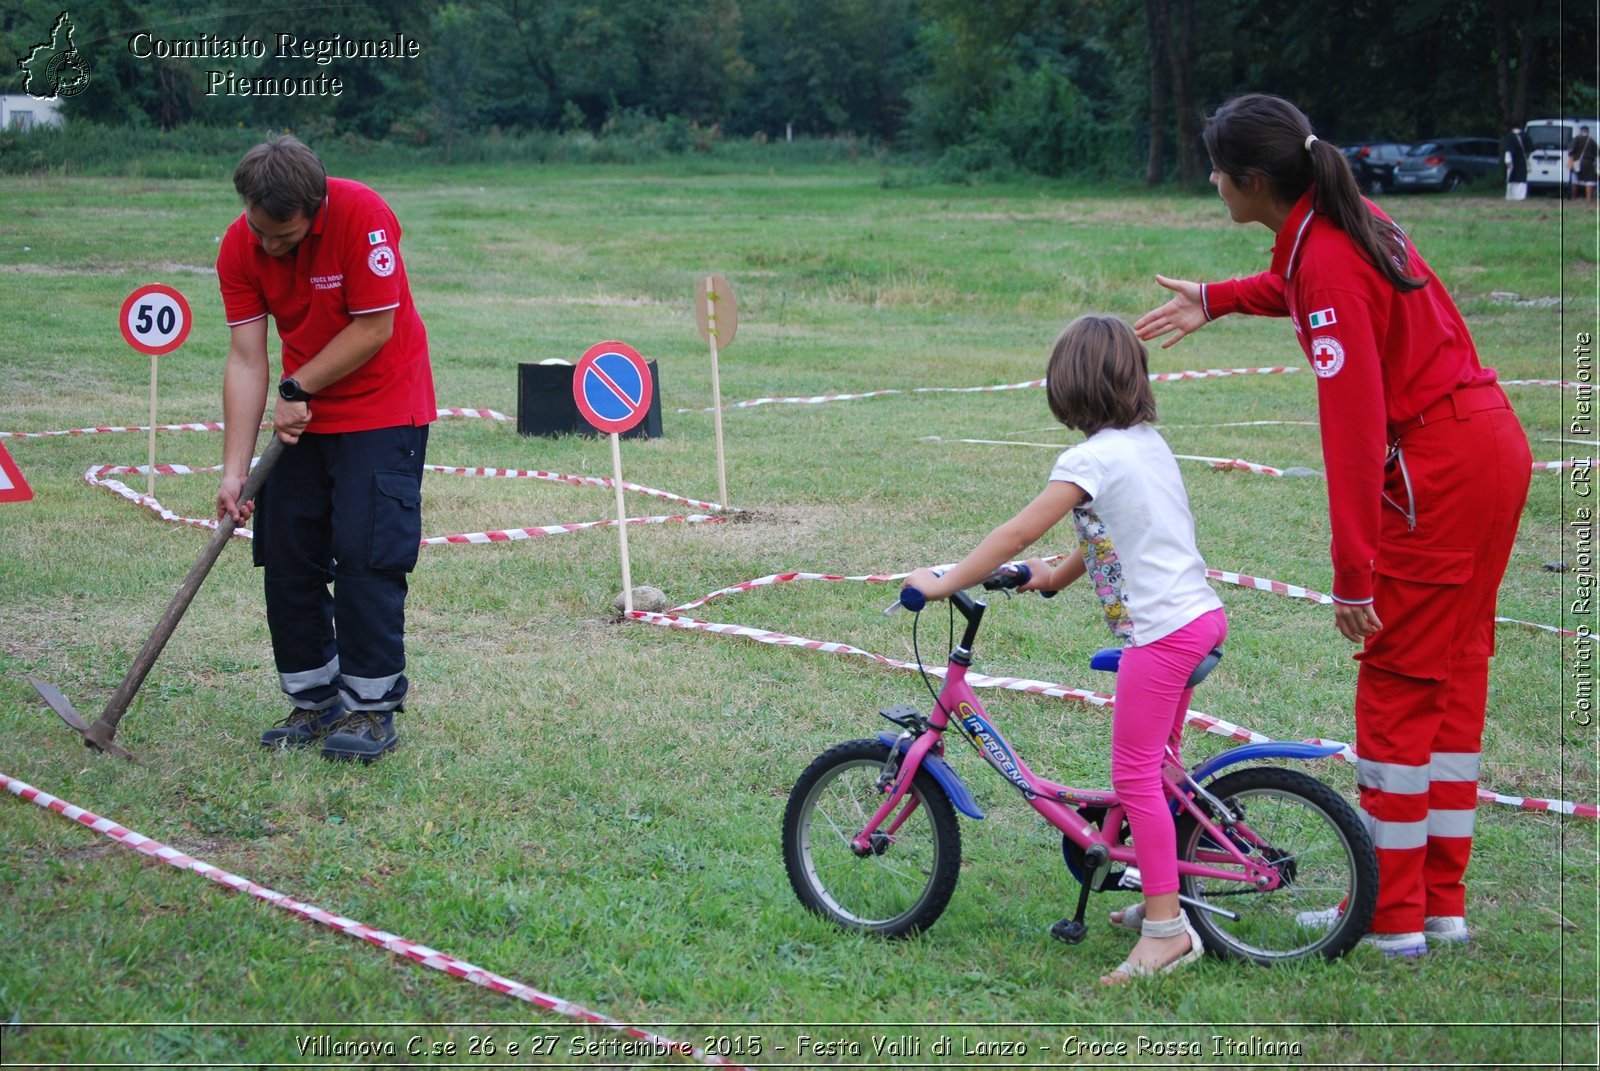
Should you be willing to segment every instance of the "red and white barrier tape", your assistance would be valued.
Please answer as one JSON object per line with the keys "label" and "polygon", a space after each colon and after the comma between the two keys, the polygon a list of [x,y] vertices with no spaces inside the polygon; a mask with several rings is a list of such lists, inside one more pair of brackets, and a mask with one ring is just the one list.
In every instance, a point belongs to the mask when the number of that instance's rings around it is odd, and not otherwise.
{"label": "red and white barrier tape", "polygon": [[[662,614],[635,610],[629,618],[660,626],[747,638],[760,643],[859,657],[896,669],[912,671],[924,668],[916,664],[883,656],[849,644],[818,640],[735,624],[704,621],[684,616],[684,612],[724,596],[794,581],[887,583],[904,578],[908,573],[849,575],[792,571],[770,575],[720,589]],[[969,673],[968,680],[974,687],[990,687],[1082,701],[1096,706],[1110,706],[1113,698],[1102,693],[1037,680]],[[1332,603],[1331,597],[1306,588],[1220,570],[1207,570],[1207,578],[1318,603]],[[1506,796],[1480,788],[1479,800],[1593,818],[1600,817],[1596,805]],[[1265,742],[1273,739],[1214,716],[1190,710],[1185,723],[1201,727],[1207,732],[1246,742]],[[1316,744],[1337,744],[1342,750],[1337,757],[1353,762],[1356,754],[1348,743],[1318,739],[1307,741]],[[926,667],[929,676],[944,676],[944,667]],[[1563,631],[1538,625],[1530,626],[1551,631]],[[1497,617],[1500,622],[1527,624]]]}
{"label": "red and white barrier tape", "polygon": [[[793,581],[813,581],[836,582],[844,581],[884,583],[902,579],[909,573],[848,575],[791,571],[758,578],[721,589],[672,609],[669,613],[679,613],[695,609],[717,598],[766,586]],[[1222,570],[1207,569],[1208,579],[1312,602],[1322,605],[1331,605],[1333,601],[1329,595],[1299,586]],[[1496,622],[1564,635],[1575,635],[1574,631],[1497,616]],[[1058,555],[1047,557],[1046,561],[1059,560]]]}
{"label": "red and white barrier tape", "polygon": [[[41,438],[108,433],[133,432],[150,432],[151,426],[105,426],[41,432],[22,432],[0,431],[0,438],[14,437],[21,438]],[[219,431],[224,429],[224,424],[219,423],[197,423],[156,425],[154,430],[163,431]]]}
{"label": "red and white barrier tape", "polygon": [[454,417],[478,418],[501,422],[510,422],[513,418],[494,410],[485,408],[441,408],[437,410],[437,418]]}
{"label": "red and white barrier tape", "polygon": [[[154,512],[164,521],[214,530],[218,525],[216,519],[184,517],[167,508],[155,497],[135,491],[120,481],[107,477],[108,473],[144,473],[148,466],[100,466],[87,470],[84,479],[92,486],[107,490]],[[616,524],[616,519],[422,538],[421,546],[510,542]],[[701,514],[679,514],[628,518],[628,524],[713,523],[724,521],[724,517]],[[624,488],[713,509],[738,512],[735,508],[702,503],[624,482]],[[187,474],[218,469],[192,469],[186,466],[157,465],[157,472],[163,474]],[[239,527],[232,532],[235,538],[248,539],[254,537],[250,529]],[[554,477],[565,482],[582,482],[595,478],[583,477]]]}
{"label": "red and white barrier tape", "polygon": [[[0,437],[39,438],[108,433],[135,432],[148,432],[152,430],[151,425],[137,426],[105,426],[41,432],[22,432],[0,431]],[[455,417],[478,418],[504,422],[513,419],[492,409],[474,408],[439,408],[437,412],[437,418]],[[154,425],[154,431],[220,431],[225,429],[224,422],[193,422],[189,423]],[[268,427],[269,423],[261,423],[260,428]]]}
{"label": "red and white barrier tape", "polygon": [[1239,573],[1207,568],[1206,573],[1208,579],[1239,586],[1304,600],[1323,605],[1331,605],[1334,601],[1329,595],[1296,585],[1260,578]]}
{"label": "red and white barrier tape", "polygon": [[[1234,469],[1275,477],[1286,477],[1291,474],[1287,471],[1257,463],[1237,459],[1192,455],[1174,454],[1176,459],[1204,462],[1217,469]],[[939,436],[923,436],[918,441],[938,441],[965,444],[1017,446],[1063,450],[1069,448],[1070,444],[1047,443],[1013,440],[976,439],[969,438],[946,440]],[[1554,471],[1574,467],[1580,464],[1589,465],[1589,461],[1565,460],[1532,463],[1532,471]],[[1321,477],[1321,473],[1305,469],[1293,475],[1313,474]]]}
{"label": "red and white barrier tape", "polygon": [[[725,409],[747,408],[769,404],[815,404],[910,393],[970,393],[1007,391],[1044,387],[1043,378],[1024,382],[999,385],[968,387],[924,387],[905,389],[885,389],[860,393],[840,393],[803,397],[765,397],[730,404]],[[1148,375],[1151,382],[1177,381],[1239,375],[1291,373],[1298,371],[1295,367],[1216,369],[1153,374]],[[696,409],[679,409],[678,412],[711,412],[711,407]]]}
{"label": "red and white barrier tape", "polygon": [[[1284,477],[1288,474],[1283,470],[1269,466],[1237,459],[1178,454],[1173,456],[1178,459],[1204,462],[1217,469],[1235,469],[1269,476]],[[925,436],[918,441],[941,441],[962,444],[1017,446],[1065,451],[1072,444],[1047,443],[1013,440],[974,439],[970,438],[946,440],[939,436]]]}
{"label": "red and white barrier tape", "polygon": [[514,998],[578,1022],[605,1027],[646,1043],[658,1055],[674,1055],[715,1066],[743,1067],[688,1043],[677,1042],[628,1024],[425,946],[308,904],[218,868],[75,805],[70,804],[24,782],[0,772],[0,785],[16,796],[83,825],[149,857],[199,875],[228,890],[241,892],[285,911],[333,929],[425,966]]}
{"label": "red and white barrier tape", "polygon": [[[618,522],[615,518],[603,520],[446,536],[428,537],[421,540],[423,546],[496,543],[511,542],[551,535],[557,535],[596,527],[615,526]],[[668,515],[626,518],[627,525],[635,525],[677,523],[721,523],[725,518],[700,514],[688,515]]]}
{"label": "red and white barrier tape", "polygon": [[[1301,599],[1324,605],[1332,605],[1334,600],[1329,595],[1304,588],[1275,581],[1207,568],[1208,579]],[[1551,632],[1560,635],[1576,635],[1575,631],[1554,626],[1497,616],[1494,621],[1498,624],[1510,624],[1533,630]]]}
{"label": "red and white barrier tape", "polygon": [[[153,496],[135,491],[117,479],[103,478],[98,474],[106,467],[92,468],[85,473],[85,480],[92,486],[107,490],[154,512],[164,521],[215,530],[218,522],[214,519],[184,517],[169,509]],[[241,527],[234,530],[233,535],[240,538],[251,538],[250,530]]]}
{"label": "red and white barrier tape", "polygon": [[[610,489],[616,486],[611,478],[560,474],[536,470],[520,470],[489,468],[468,468],[427,465],[424,470],[441,474],[508,479],[531,479]],[[622,486],[624,490],[683,503],[693,508],[715,512],[744,512],[737,507],[691,499],[623,480]]]}
{"label": "red and white barrier tape", "polygon": [[1182,381],[1243,375],[1278,374],[1291,374],[1300,372],[1299,366],[1279,367],[1216,369],[1170,373],[1149,374],[1150,382]]}
{"label": "red and white barrier tape", "polygon": [[1177,459],[1203,462],[1211,465],[1214,469],[1225,470],[1237,470],[1275,477],[1285,477],[1289,474],[1283,469],[1235,458],[1226,458],[1190,455],[1174,455]]}
{"label": "red and white barrier tape", "polygon": [[908,573],[847,576],[835,574],[812,573],[796,571],[766,576],[718,590],[675,608],[669,612],[674,614],[694,609],[725,595],[749,591],[756,588],[794,581],[831,581],[888,582],[903,579]]}

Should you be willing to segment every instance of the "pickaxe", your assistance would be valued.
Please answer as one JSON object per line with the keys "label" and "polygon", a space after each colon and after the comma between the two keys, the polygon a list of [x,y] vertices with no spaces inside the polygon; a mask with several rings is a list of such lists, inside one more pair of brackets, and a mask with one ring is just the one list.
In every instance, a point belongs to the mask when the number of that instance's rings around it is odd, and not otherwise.
{"label": "pickaxe", "polygon": [[[185,577],[156,626],[99,718],[89,725],[57,687],[29,674],[28,679],[42,698],[68,725],[81,734],[87,747],[134,761],[137,757],[113,740],[120,721],[236,527],[236,522],[230,517],[223,517],[198,560]],[[242,489],[238,499],[240,506],[253,500],[282,451],[283,444],[274,432]]]}

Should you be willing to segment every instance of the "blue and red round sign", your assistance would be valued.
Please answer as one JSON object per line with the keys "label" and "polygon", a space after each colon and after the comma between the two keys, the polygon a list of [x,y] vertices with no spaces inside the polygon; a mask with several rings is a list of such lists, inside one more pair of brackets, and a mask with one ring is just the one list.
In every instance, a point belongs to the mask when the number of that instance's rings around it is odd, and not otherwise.
{"label": "blue and red round sign", "polygon": [[587,350],[574,369],[573,382],[574,398],[579,411],[589,423],[602,432],[621,433],[631,429],[647,416],[653,396],[653,381],[646,361],[638,352],[621,342],[609,341],[596,344]]}

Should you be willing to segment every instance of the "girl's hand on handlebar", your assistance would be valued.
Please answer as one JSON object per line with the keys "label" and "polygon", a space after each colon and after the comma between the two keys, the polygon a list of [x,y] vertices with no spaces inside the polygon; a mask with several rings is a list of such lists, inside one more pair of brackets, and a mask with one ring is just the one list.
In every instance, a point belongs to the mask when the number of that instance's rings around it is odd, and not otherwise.
{"label": "girl's hand on handlebar", "polygon": [[1058,589],[1049,586],[1048,582],[1053,577],[1054,568],[1041,558],[1028,558],[1025,563],[1031,574],[1030,579],[1017,590],[1024,591],[1037,591],[1050,595],[1055,594]]}
{"label": "girl's hand on handlebar", "polygon": [[945,583],[939,574],[930,568],[924,567],[911,572],[902,582],[902,588],[912,588],[918,591],[929,600],[935,600],[947,597],[952,592],[945,589]]}

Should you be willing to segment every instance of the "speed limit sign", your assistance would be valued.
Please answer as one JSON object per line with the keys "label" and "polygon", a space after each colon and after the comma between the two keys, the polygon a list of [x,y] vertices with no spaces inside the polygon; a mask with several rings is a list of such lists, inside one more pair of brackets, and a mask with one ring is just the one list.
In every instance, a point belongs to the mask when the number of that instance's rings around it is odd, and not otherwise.
{"label": "speed limit sign", "polygon": [[120,320],[121,333],[129,345],[140,352],[153,356],[168,354],[180,347],[188,336],[192,323],[190,308],[186,300],[179,291],[163,284],[146,284],[132,292],[122,305]]}

